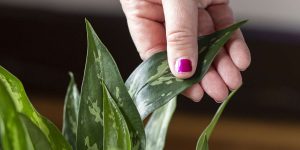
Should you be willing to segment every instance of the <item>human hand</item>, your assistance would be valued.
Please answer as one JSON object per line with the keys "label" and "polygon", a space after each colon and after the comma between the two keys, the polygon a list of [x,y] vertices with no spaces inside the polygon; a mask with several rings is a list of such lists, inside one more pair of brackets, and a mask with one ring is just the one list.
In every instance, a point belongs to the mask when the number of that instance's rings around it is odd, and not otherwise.
{"label": "human hand", "polygon": [[[184,79],[192,76],[196,70],[198,57],[198,53],[197,36],[206,35],[229,26],[234,22],[233,14],[228,4],[228,0],[121,0],[122,7],[125,13],[130,33],[137,49],[143,61],[156,53],[167,49],[168,61],[171,71],[176,77]],[[221,102],[228,96],[228,89],[233,90],[241,86],[242,82],[241,71],[245,70],[250,64],[251,59],[249,50],[244,40],[242,33],[239,29],[233,35],[226,45],[222,49],[214,61],[212,66],[204,77],[200,82],[185,90],[182,94],[188,97],[194,101],[200,101],[205,92],[217,102]]]}

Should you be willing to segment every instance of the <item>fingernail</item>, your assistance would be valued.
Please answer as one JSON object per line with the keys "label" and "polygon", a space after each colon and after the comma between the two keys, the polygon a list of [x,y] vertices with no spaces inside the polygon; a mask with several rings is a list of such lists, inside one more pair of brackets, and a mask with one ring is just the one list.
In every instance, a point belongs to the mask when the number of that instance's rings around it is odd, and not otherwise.
{"label": "fingernail", "polygon": [[215,100],[215,102],[220,104],[224,102],[223,100],[219,101],[220,100]]}
{"label": "fingernail", "polygon": [[190,72],[192,71],[192,67],[191,62],[189,59],[187,59],[180,58],[176,60],[176,62],[175,66],[176,70],[178,73]]}

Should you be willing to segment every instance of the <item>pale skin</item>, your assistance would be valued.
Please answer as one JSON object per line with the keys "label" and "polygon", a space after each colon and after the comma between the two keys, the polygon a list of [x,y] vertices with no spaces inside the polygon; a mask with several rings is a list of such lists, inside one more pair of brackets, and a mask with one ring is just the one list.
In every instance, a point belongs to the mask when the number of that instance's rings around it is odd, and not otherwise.
{"label": "pale skin", "polygon": [[[168,60],[169,66],[172,72],[176,77],[184,79],[191,77],[195,73],[198,57],[198,52],[197,37],[203,35],[209,34],[217,30],[225,28],[234,23],[234,17],[228,0],[121,0],[122,7],[125,13],[132,38],[137,49],[140,55],[143,60],[147,59],[154,54],[161,51],[167,50]],[[217,102],[222,102],[227,96],[229,91],[236,89],[242,85],[242,79],[241,72],[247,69],[251,61],[250,52],[240,30],[237,30],[215,59],[212,66],[202,80],[186,90],[182,94],[196,102],[200,101],[205,93],[206,93]],[[176,72],[175,63],[179,58],[186,58],[191,61],[192,69],[190,72]]]}

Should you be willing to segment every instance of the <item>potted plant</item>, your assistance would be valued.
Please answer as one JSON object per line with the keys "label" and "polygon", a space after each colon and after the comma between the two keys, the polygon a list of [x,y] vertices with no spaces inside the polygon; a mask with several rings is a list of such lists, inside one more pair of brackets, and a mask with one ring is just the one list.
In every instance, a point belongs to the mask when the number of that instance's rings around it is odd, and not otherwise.
{"label": "potted plant", "polygon": [[[191,78],[185,80],[179,79],[173,76],[168,67],[166,53],[163,52],[156,54],[138,66],[128,79],[124,83],[118,70],[117,66],[112,57],[107,49],[97,36],[90,23],[86,20],[87,39],[88,45],[83,81],[79,92],[72,73],[70,73],[71,79],[67,91],[65,99],[63,127],[62,133],[47,119],[38,113],[30,102],[20,81],[14,76],[2,67],[0,69],[0,150],[7,150],[103,150],[163,150],[168,126],[176,106],[176,96],[193,84],[201,80],[213,61],[219,50],[227,41],[233,32],[247,21],[243,21],[235,24],[227,28],[216,32],[210,35],[199,37],[199,59],[195,75]],[[208,140],[223,110],[231,97],[236,91],[232,91],[225,102],[221,104],[219,108],[211,122],[199,137],[196,150],[208,150]],[[152,113],[152,115],[144,128],[143,120]]]}

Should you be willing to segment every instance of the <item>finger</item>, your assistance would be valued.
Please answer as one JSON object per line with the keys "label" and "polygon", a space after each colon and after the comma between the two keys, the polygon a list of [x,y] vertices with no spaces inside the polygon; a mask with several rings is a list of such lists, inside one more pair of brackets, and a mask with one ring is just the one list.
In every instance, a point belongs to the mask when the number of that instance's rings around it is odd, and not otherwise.
{"label": "finger", "polygon": [[237,30],[233,35],[226,45],[226,48],[235,65],[242,71],[246,70],[249,66],[251,62],[251,56],[250,51],[244,39],[241,31],[239,30]]}
{"label": "finger", "polygon": [[211,67],[204,77],[200,82],[201,86],[205,92],[217,102],[222,102],[226,98],[228,94],[228,90],[224,82],[213,67]]}
{"label": "finger", "polygon": [[133,1],[121,0],[122,7],[124,11],[126,16],[129,29],[131,35],[134,43],[142,59],[144,60],[148,58],[153,54],[159,51],[166,50],[166,44],[165,29],[163,24],[164,20],[163,8],[160,4],[153,2],[135,0]]}
{"label": "finger", "polygon": [[214,26],[213,21],[211,17],[205,9],[201,8],[199,8],[198,11],[198,36],[201,36],[210,34],[214,32],[215,30],[214,31]]}
{"label": "finger", "polygon": [[171,70],[174,75],[179,78],[187,78],[191,77],[194,73],[196,68],[198,56],[197,35],[197,4],[195,0],[181,1],[183,0],[163,0],[162,2],[164,11],[166,31],[167,44],[168,60]]}
{"label": "finger", "polygon": [[211,5],[214,5],[227,4],[229,3],[229,0],[199,0],[199,2],[198,7],[201,8],[206,8]]}
{"label": "finger", "polygon": [[[233,62],[240,70],[244,70],[250,65],[251,59],[250,52],[248,47],[244,40],[243,36],[240,30],[237,30],[233,35],[225,47],[226,47],[227,51],[231,58]],[[217,30],[225,28],[233,24],[234,20],[232,11],[228,5],[226,4],[222,4],[224,5],[214,5],[209,7],[208,10],[212,18],[214,23]]]}
{"label": "finger", "polygon": [[202,98],[204,94],[204,92],[201,86],[199,86],[201,85],[197,83],[193,85],[187,89],[183,92],[181,93],[185,96],[189,98],[195,102],[199,102]]}
{"label": "finger", "polygon": [[214,62],[214,64],[215,68],[220,76],[228,87],[229,89],[233,90],[239,88],[242,84],[242,77],[240,72],[238,68],[235,66],[230,57],[229,57],[224,49],[222,49],[215,59]]}

